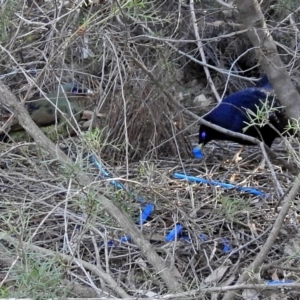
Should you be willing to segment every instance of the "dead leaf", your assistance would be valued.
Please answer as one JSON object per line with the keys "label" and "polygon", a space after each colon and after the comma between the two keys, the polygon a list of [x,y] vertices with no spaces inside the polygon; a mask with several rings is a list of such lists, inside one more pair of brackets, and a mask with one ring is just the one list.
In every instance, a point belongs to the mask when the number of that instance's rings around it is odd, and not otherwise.
{"label": "dead leaf", "polygon": [[259,300],[259,293],[255,290],[253,289],[249,290],[251,289],[247,289],[243,291],[242,296],[244,300]]}
{"label": "dead leaf", "polygon": [[279,278],[277,274],[277,270],[275,270],[271,277],[272,279],[272,280],[276,281],[280,279]]}
{"label": "dead leaf", "polygon": [[198,105],[202,107],[204,107],[208,106],[213,103],[213,100],[208,98],[203,94],[196,96],[193,101],[196,105]]}
{"label": "dead leaf", "polygon": [[224,275],[227,270],[228,270],[228,266],[221,266],[213,271],[209,276],[205,278],[204,282],[208,284],[218,282]]}

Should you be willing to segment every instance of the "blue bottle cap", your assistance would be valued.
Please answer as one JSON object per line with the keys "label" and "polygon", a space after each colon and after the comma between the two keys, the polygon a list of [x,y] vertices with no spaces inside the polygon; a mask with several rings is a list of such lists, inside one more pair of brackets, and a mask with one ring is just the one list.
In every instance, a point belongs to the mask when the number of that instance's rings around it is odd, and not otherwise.
{"label": "blue bottle cap", "polygon": [[199,159],[203,158],[204,156],[199,147],[195,147],[193,150],[193,153],[196,158]]}

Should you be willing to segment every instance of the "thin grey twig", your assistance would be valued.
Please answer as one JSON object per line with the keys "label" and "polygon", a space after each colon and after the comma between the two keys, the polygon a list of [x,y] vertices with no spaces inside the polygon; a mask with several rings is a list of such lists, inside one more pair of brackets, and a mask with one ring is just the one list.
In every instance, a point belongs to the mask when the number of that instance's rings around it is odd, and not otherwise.
{"label": "thin grey twig", "polygon": [[[190,10],[192,22],[193,24],[194,32],[196,39],[199,52],[203,63],[206,64],[206,59],[203,47],[199,34],[199,30],[197,24],[195,13],[194,2],[194,0],[190,0]],[[221,99],[219,94],[216,89],[214,84],[211,78],[209,70],[207,66],[204,66],[204,70],[209,84],[218,102],[221,102]]]}

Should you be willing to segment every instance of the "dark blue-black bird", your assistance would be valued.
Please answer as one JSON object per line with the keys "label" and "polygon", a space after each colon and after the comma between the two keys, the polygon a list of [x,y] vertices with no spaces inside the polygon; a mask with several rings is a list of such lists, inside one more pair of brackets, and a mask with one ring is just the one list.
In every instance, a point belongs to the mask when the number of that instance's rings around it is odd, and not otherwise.
{"label": "dark blue-black bird", "polygon": [[[265,74],[256,86],[257,87],[247,88],[232,94],[222,100],[221,103],[205,115],[203,119],[221,127],[238,133],[243,133],[249,136],[254,137],[264,142],[270,148],[274,140],[286,131],[286,127],[288,124],[288,119],[283,108],[278,99],[274,97],[273,88]],[[251,142],[222,133],[215,130],[207,126],[201,124],[199,131],[199,146],[200,150],[203,150],[204,145],[213,140],[226,140],[236,142],[243,145],[253,145]],[[258,111],[267,111],[269,110],[266,120],[258,125],[254,125],[248,126],[251,122],[251,115],[253,117],[261,112]]]}

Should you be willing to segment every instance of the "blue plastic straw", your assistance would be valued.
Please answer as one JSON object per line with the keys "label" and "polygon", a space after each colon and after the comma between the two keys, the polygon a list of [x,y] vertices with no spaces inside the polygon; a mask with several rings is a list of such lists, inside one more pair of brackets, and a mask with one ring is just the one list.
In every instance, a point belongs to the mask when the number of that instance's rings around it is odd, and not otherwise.
{"label": "blue plastic straw", "polygon": [[[92,155],[90,157],[91,162],[99,169],[101,173],[104,177],[109,178],[111,177],[107,170],[103,168],[96,158]],[[126,187],[118,181],[113,180],[109,183],[120,189],[127,191]]]}
{"label": "blue plastic straw", "polygon": [[284,284],[293,283],[296,281],[290,280],[272,280],[270,281],[266,281],[266,284],[269,285],[279,285]]}
{"label": "blue plastic straw", "polygon": [[[138,201],[145,206],[139,219],[136,223],[136,224],[140,225],[145,223],[150,216],[154,210],[154,204],[147,204],[145,200],[142,197],[138,196],[137,197],[128,189],[121,183],[117,181],[111,179],[110,184],[111,184],[117,188],[124,190],[132,196],[137,198]],[[100,171],[102,175],[106,178],[111,178],[111,176],[108,171],[104,168],[102,166],[99,162],[94,156],[95,155],[92,155],[89,157],[91,161]]]}
{"label": "blue plastic straw", "polygon": [[202,178],[191,176],[186,175],[178,173],[174,173],[174,177],[178,179],[185,179],[191,182],[202,183],[208,184],[214,186],[221,186],[222,188],[229,189],[235,189],[241,191],[242,191],[253,194],[259,196],[266,197],[270,197],[270,195],[268,194],[266,194],[256,189],[249,187],[243,187],[237,186],[239,185],[225,183],[213,180],[209,180]]}
{"label": "blue plastic straw", "polygon": [[[193,242],[192,241],[188,235],[182,235],[182,232],[184,228],[181,224],[177,223],[175,226],[165,238],[166,242],[170,242],[176,240],[181,239],[189,243]],[[232,247],[229,242],[226,238],[222,238],[223,248],[223,252],[226,254],[232,251]],[[208,239],[206,235],[202,233],[199,236],[199,237],[203,242],[208,241]]]}
{"label": "blue plastic straw", "polygon": [[232,251],[232,247],[231,246],[226,238],[222,238],[223,246],[223,252],[226,253],[230,252]]}
{"label": "blue plastic straw", "polygon": [[154,210],[155,207],[154,204],[150,203],[151,204],[146,204],[140,216],[140,220],[137,221],[136,224],[139,225],[146,223],[146,222]]}
{"label": "blue plastic straw", "polygon": [[176,226],[171,231],[165,238],[166,242],[170,242],[173,241],[182,233],[183,227],[181,224],[176,224]]}

